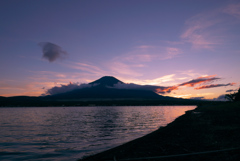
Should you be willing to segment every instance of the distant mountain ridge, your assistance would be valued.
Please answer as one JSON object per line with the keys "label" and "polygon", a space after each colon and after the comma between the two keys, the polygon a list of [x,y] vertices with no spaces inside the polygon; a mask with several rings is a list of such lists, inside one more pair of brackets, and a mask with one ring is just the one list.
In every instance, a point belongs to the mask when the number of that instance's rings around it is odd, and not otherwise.
{"label": "distant mountain ridge", "polygon": [[125,84],[123,82],[119,80],[112,76],[106,76],[102,77],[99,79],[88,84],[94,85],[98,84],[97,85],[108,87],[106,86],[113,87],[114,85],[115,84],[119,84],[117,83]]}
{"label": "distant mountain ridge", "polygon": [[92,85],[91,87],[81,88],[82,89],[77,89],[67,92],[53,95],[49,96],[46,96],[46,98],[53,99],[73,99],[92,98],[101,98],[120,99],[136,98],[153,99],[161,98],[164,96],[161,96],[152,91],[148,90],[138,89],[124,89],[114,88],[114,85],[119,84],[125,84],[125,83],[111,76],[105,76],[88,84]]}
{"label": "distant mountain ridge", "polygon": [[192,105],[203,101],[199,101],[177,98],[169,97],[160,95],[150,90],[138,88],[124,88],[127,84],[111,76],[105,76],[97,80],[89,83],[86,87],[82,88],[78,88],[67,92],[56,94],[36,97],[24,96],[4,97],[0,97],[0,106],[7,107],[38,107],[45,106],[43,107],[50,106],[50,107],[57,106],[82,106],[97,105],[101,106],[122,105],[174,105],[181,105],[183,104],[188,105]]}

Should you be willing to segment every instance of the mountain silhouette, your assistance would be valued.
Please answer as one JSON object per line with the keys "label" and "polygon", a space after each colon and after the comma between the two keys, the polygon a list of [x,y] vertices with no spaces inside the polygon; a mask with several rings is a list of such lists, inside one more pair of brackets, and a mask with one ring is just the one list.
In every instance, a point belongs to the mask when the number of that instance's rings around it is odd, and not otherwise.
{"label": "mountain silhouette", "polygon": [[103,77],[88,84],[92,85],[92,87],[77,89],[68,92],[47,96],[46,97],[53,99],[72,99],[91,98],[103,98],[118,99],[137,98],[154,99],[163,97],[150,90],[134,89],[122,89],[114,88],[114,85],[121,83],[121,84],[125,84],[125,83],[111,76],[105,76]]}
{"label": "mountain silhouette", "polygon": [[112,76],[106,76],[102,77],[99,79],[88,84],[95,85],[99,85],[103,87],[108,87],[106,86],[110,87],[113,87],[115,83],[116,84],[120,83],[123,84],[124,84],[123,82],[119,80]]}
{"label": "mountain silhouette", "polygon": [[131,89],[125,88],[121,88],[121,85],[125,86],[125,83],[111,76],[105,76],[101,78],[88,84],[88,87],[76,89],[68,92],[51,95],[35,97],[25,96],[4,97],[0,97],[0,106],[11,107],[18,107],[16,106],[24,107],[55,106],[87,106],[92,104],[101,106],[116,105],[174,105],[193,105],[203,101],[190,100],[186,99],[176,98],[159,95],[151,90],[132,88]]}

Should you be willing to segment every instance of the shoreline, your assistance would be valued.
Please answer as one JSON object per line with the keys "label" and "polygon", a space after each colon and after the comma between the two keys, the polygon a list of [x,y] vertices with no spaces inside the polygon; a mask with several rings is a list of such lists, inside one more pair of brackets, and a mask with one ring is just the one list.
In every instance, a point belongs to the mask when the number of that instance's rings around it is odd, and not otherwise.
{"label": "shoreline", "polygon": [[161,127],[157,130],[151,133],[116,147],[94,155],[85,157],[79,160],[83,161],[120,160],[159,160],[160,157],[163,160],[182,160],[180,159],[189,160],[201,160],[205,159],[222,161],[227,160],[238,160],[240,157],[240,102],[231,103],[220,105],[208,105],[200,106],[192,110],[188,111],[183,115],[179,117],[165,127]]}

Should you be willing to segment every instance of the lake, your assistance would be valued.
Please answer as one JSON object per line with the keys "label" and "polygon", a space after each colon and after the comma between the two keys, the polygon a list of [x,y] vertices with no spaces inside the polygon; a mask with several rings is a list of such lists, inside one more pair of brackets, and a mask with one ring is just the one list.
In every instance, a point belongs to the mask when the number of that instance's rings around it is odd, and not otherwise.
{"label": "lake", "polygon": [[186,110],[193,110],[197,106],[101,106],[97,107],[32,107],[0,108],[0,160],[31,160],[35,161],[58,160],[65,161],[74,160],[106,150],[122,144],[131,140],[138,138],[158,129],[159,127],[164,126],[171,122],[179,116],[184,114]]}

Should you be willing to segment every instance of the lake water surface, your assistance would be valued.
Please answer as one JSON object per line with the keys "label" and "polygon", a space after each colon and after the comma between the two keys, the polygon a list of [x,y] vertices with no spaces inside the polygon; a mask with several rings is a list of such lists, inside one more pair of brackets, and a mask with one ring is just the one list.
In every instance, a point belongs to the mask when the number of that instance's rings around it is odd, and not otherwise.
{"label": "lake water surface", "polygon": [[76,160],[85,156],[97,153],[119,145],[147,134],[157,129],[161,126],[165,126],[179,116],[183,114],[188,110],[194,109],[197,106],[111,106],[104,106],[100,107],[29,107],[25,108],[21,107],[15,108],[0,108],[0,161],[9,160],[46,160],[71,160]]}

